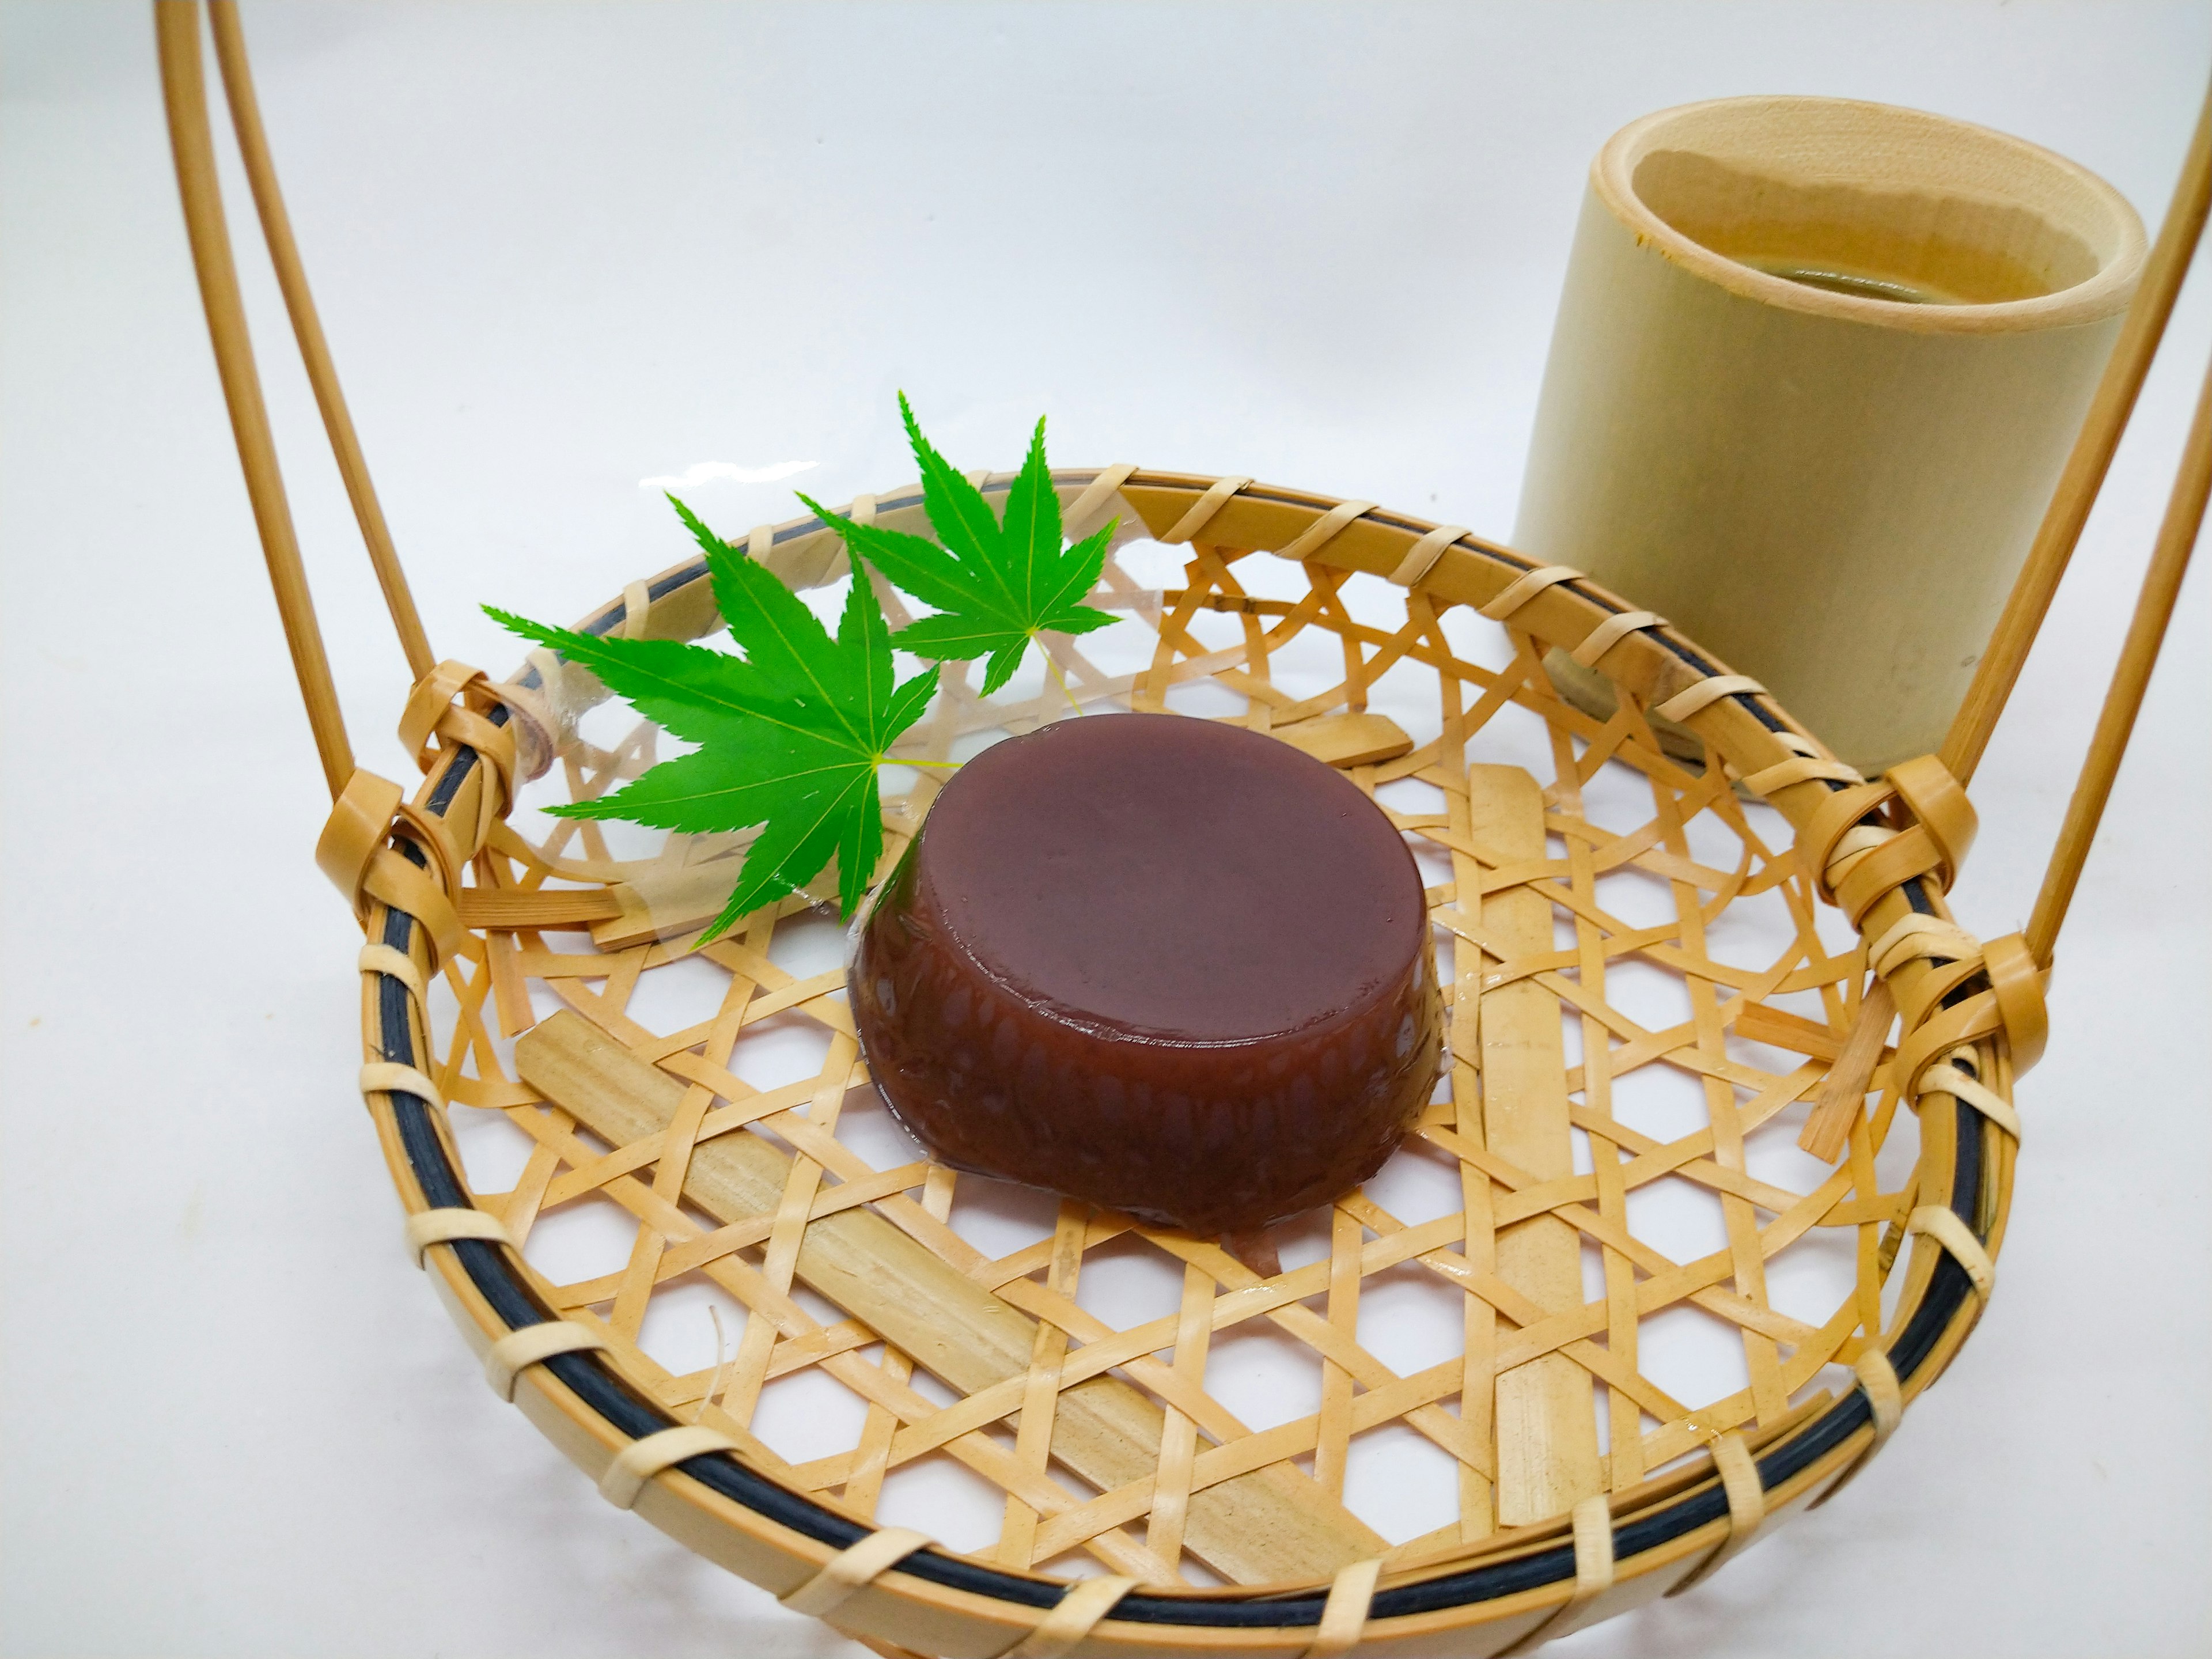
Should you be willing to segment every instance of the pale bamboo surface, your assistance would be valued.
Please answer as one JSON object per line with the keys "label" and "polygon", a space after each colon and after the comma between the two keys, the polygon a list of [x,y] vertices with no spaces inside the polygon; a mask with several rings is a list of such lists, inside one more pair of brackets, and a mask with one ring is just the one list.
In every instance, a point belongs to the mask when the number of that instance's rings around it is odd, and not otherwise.
{"label": "pale bamboo surface", "polygon": [[[2021,140],[1926,112],[1826,97],[1743,97],[1686,106],[1641,118],[1611,137],[1593,162],[1550,348],[1514,535],[1516,547],[1578,568],[1674,620],[1705,647],[1770,687],[1842,757],[1869,774],[1936,746],[1958,707],[2098,382],[2143,258],[2143,231],[2125,199],[2083,168]],[[1784,270],[1882,281],[1945,301],[1915,304],[1786,278]],[[1571,664],[1553,664],[1573,696],[1601,708],[1602,683]]]}
{"label": "pale bamboo surface", "polygon": [[[1479,1064],[1485,1079],[1482,1132],[1488,1149],[1543,1182],[1574,1176],[1571,1103],[1557,996],[1535,980],[1525,979],[1498,987],[1482,999],[1479,1011]],[[1604,1488],[1594,1410],[1595,1382],[1591,1373],[1563,1353],[1551,1353],[1498,1374],[1494,1386],[1498,1464],[1496,1510],[1500,1525],[1517,1526],[1555,1517]],[[1548,1315],[1569,1313],[1582,1304],[1581,1235],[1571,1223],[1541,1214],[1498,1237],[1496,1249],[1498,1277]],[[1474,842],[1512,860],[1541,861],[1547,854],[1543,799],[1534,779],[1517,766],[1476,765],[1468,768],[1469,836]],[[1480,906],[1483,933],[1506,962],[1545,954],[1552,945],[1553,908],[1541,892],[1524,884],[1484,896]]]}

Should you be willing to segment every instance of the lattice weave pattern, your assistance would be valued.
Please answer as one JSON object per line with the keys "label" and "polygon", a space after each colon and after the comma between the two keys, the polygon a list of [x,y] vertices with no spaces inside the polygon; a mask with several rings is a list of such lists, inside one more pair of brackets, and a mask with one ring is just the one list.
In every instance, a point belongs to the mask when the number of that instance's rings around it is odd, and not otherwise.
{"label": "lattice weave pattern", "polygon": [[[839,1138],[840,1115],[871,1102],[838,969],[796,975],[776,958],[818,896],[798,896],[696,949],[746,838],[675,836],[645,858],[616,857],[599,824],[555,821],[536,842],[505,821],[519,745],[478,713],[495,696],[514,714],[526,764],[550,763],[571,799],[591,798],[653,763],[653,728],[588,741],[576,720],[602,694],[549,657],[504,689],[441,668],[409,706],[410,741],[471,742],[495,758],[467,848],[427,846],[414,862],[374,848],[414,822],[380,793],[341,805],[323,860],[348,890],[416,904],[438,868],[468,867],[431,965],[452,998],[424,1083],[453,1107],[501,1115],[529,1140],[519,1176],[476,1202],[525,1255],[547,1218],[594,1205],[627,1218],[634,1243],[618,1269],[538,1286],[562,1333],[496,1355],[493,1379],[509,1394],[546,1353],[601,1346],[636,1388],[790,1486],[872,1518],[890,1474],[921,1459],[951,1458],[1004,1494],[1004,1521],[986,1556],[1016,1570],[1092,1558],[1119,1582],[1293,1579],[1339,1585],[1322,1634],[1358,1630],[1379,1572],[1391,1576],[1573,1533],[1699,1478],[1727,1485],[1729,1529],[1707,1565],[1745,1544],[1763,1519],[1747,1450],[1803,1419],[1824,1369],[1881,1360],[1885,1290],[1908,1237],[1966,1260],[1985,1294],[1988,1254],[1913,1164],[1881,1157],[1931,1092],[1973,1106],[2009,1170],[2011,1070],[2040,1018],[2033,979],[1936,915],[1884,923],[1869,946],[1823,942],[1823,900],[1863,924],[1910,878],[1948,883],[1972,821],[1924,773],[1867,785],[1784,724],[1770,764],[1747,776],[1670,758],[1650,716],[1680,722],[1757,686],[1722,673],[1593,716],[1559,699],[1530,619],[1575,573],[1527,570],[1480,605],[1504,641],[1431,587],[1465,532],[1425,531],[1372,576],[1328,556],[1370,503],[1310,512],[1276,555],[1215,539],[1250,481],[1225,478],[1153,518],[1182,566],[1172,586],[1148,591],[1117,553],[1095,599],[1146,631],[1144,661],[1121,668],[1066,639],[1050,647],[1066,685],[983,701],[955,665],[912,757],[951,762],[985,734],[1091,708],[1197,709],[1285,738],[1342,767],[1424,853],[1450,1006],[1448,1078],[1403,1153],[1456,1181],[1455,1206],[1408,1217],[1360,1190],[1333,1206],[1322,1255],[1285,1269],[1208,1241],[1063,1202],[1048,1235],[994,1255],[955,1224],[974,1181],[921,1158],[879,1168]],[[1384,1537],[1345,1506],[1361,1437],[1394,1425],[1424,1438],[1456,1469],[1456,1516],[1414,1536]],[[1210,1353],[1257,1330],[1319,1378],[1316,1409],[1255,1429],[1207,1388]],[[1363,1340],[1362,1297],[1409,1279],[1449,1290],[1458,1310],[1451,1358],[1395,1368]],[[755,1422],[765,1389],[803,1371],[830,1379],[866,1407],[848,1448],[793,1461]],[[649,1353],[644,1326],[659,1295],[704,1281],[746,1310],[732,1350],[708,1366],[672,1370]],[[1686,1316],[1729,1332],[1743,1384],[1712,1398],[1679,1398],[1644,1360],[1652,1322]],[[1180,1275],[1173,1310],[1118,1328],[1079,1299],[1087,1262],[1133,1249]],[[1801,1240],[1848,1240],[1855,1267],[1832,1311],[1811,1320],[1778,1307],[1768,1265]],[[1754,1138],[1817,1096],[1837,1129],[1837,1156],[1794,1186],[1754,1169]],[[629,632],[703,634],[702,583],[673,575],[632,586],[601,620]],[[638,1012],[654,972],[703,961],[720,976],[711,1015],[665,1030]],[[1682,1252],[1638,1231],[1646,1200],[1693,1193],[1718,1216],[1714,1247]],[[841,1276],[839,1251],[874,1252],[921,1308],[912,1336]],[[750,545],[802,587],[838,573],[835,541],[758,531]],[[1579,636],[1576,659],[1609,672],[1661,618],[1621,608]],[[1837,783],[1836,809],[1800,834],[1737,790]],[[749,1080],[756,1041],[809,1030],[820,1062],[798,1079]],[[1131,501],[1125,467],[1065,487],[1073,534]],[[938,783],[929,771],[885,805],[886,871],[919,827]],[[1660,1076],[1703,1109],[1661,1129],[1626,1099]],[[1899,1051],[1858,1030],[1893,993],[1906,1018]],[[1768,924],[1750,961],[1730,917],[1756,903]],[[363,970],[409,969],[406,956],[372,945]],[[916,1385],[918,1363],[954,1391],[950,1406]]]}

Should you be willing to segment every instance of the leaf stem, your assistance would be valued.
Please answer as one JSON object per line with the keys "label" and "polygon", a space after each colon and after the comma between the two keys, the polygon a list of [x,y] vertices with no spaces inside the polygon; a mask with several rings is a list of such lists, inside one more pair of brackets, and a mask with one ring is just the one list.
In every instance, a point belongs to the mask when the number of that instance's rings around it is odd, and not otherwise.
{"label": "leaf stem", "polygon": [[1053,655],[1041,639],[1032,633],[1031,637],[1043,655],[1048,671],[1078,716],[1083,716],[1084,711],[1080,704],[1074,697]]}

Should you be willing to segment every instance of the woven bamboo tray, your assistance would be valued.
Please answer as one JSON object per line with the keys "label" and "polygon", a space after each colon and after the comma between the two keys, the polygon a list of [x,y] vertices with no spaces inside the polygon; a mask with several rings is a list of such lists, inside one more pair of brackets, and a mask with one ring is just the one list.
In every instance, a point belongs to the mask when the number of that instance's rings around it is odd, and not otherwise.
{"label": "woven bamboo tray", "polygon": [[[418,682],[399,723],[426,775],[413,793],[352,766],[274,468],[212,176],[194,5],[164,0],[156,11],[186,216],[250,488],[336,808],[317,854],[363,923],[364,1097],[406,1215],[404,1237],[501,1393],[623,1508],[886,1655],[1493,1653],[1522,1650],[1702,1579],[1790,1510],[1832,1497],[1888,1438],[1971,1331],[1992,1291],[2021,1133],[2012,1087],[2044,1046],[2043,975],[2212,483],[2212,382],[2084,785],[2027,935],[1976,942],[1944,906],[1976,827],[1963,788],[2094,492],[2205,214],[2206,129],[2091,427],[1951,750],[1863,781],[1750,683],[1631,603],[1454,527],[1251,481],[1115,467],[1054,474],[1073,534],[1118,514],[1124,529],[1095,600],[1127,623],[1053,654],[1084,702],[1235,719],[1337,764],[1389,811],[1421,855],[1449,996],[1449,1073],[1413,1140],[1368,1188],[1340,1199],[1289,1269],[1069,1202],[1012,1249],[985,1251],[957,1224],[994,1188],[860,1133],[872,1097],[811,894],[763,910],[711,946],[689,948],[727,890],[739,837],[657,837],[617,848],[600,825],[537,818],[533,805],[592,795],[652,763],[655,731],[626,724],[590,678],[542,653],[506,682],[433,658],[378,516],[276,198],[232,9],[211,9],[242,150],[306,357]],[[1455,1501],[1444,1524],[1387,1539],[1347,1505],[1347,1475],[1386,1434],[1446,1466]],[[999,1495],[996,1538],[961,1551],[876,1517],[888,1484],[934,1461]],[[909,752],[938,762],[1066,711],[1056,691],[981,699],[956,672]],[[629,583],[584,629],[690,639],[719,625],[702,562]],[[1316,1407],[1254,1428],[1224,1400],[1222,1355],[1263,1333],[1277,1392],[1318,1386]],[[797,1378],[849,1403],[843,1443],[795,1457],[760,1419],[762,1401]],[[663,1364],[647,1322],[702,1292],[745,1316],[711,1367]],[[797,589],[846,574],[836,537],[811,518],[752,531],[747,549]],[[1682,1399],[1653,1373],[1684,1320],[1726,1342],[1742,1385]],[[1439,1306],[1425,1365],[1387,1364],[1361,1311],[1411,1283]],[[1157,1314],[1116,1326],[1083,1301],[1085,1275],[1135,1261],[1181,1288]],[[566,1214],[618,1216],[629,1244],[608,1272],[568,1274],[540,1244]],[[1620,707],[1601,722],[1560,701],[1540,665],[1557,648],[1612,682]],[[1684,1250],[1648,1200],[1687,1194],[1718,1218],[1714,1248]],[[885,802],[886,869],[920,824],[935,786],[927,773]],[[464,1153],[491,1124],[520,1147],[499,1190],[482,1190]],[[1775,1287],[1806,1256],[1841,1267],[1814,1318]],[[1384,1203],[1417,1165],[1454,1194],[1414,1216]],[[922,528],[912,489],[854,501],[854,515]],[[1654,717],[1697,735],[1703,766],[1662,750]]]}
{"label": "woven bamboo tray", "polygon": [[[1413,1225],[1363,1192],[1335,1206],[1325,1258],[1266,1279],[1214,1243],[1065,1205],[1050,1236],[993,1260],[945,1224],[966,1183],[921,1160],[880,1170],[834,1134],[861,1073],[836,968],[799,979],[775,962],[777,937],[813,908],[798,897],[697,955],[682,948],[717,908],[733,868],[708,837],[623,861],[570,823],[534,845],[481,805],[506,795],[516,724],[575,794],[593,793],[651,763],[650,726],[589,742],[572,733],[600,692],[547,658],[504,689],[426,680],[409,729],[447,723],[420,802],[478,878],[458,889],[451,946],[372,895],[366,906],[369,1097],[418,1244],[436,1237],[433,1275],[501,1388],[594,1476],[684,1541],[853,1632],[935,1654],[1003,1652],[1060,1589],[1027,1570],[1085,1551],[1128,1591],[1094,1641],[1153,1651],[1309,1651],[1335,1592],[1337,1625],[1433,1652],[1448,1632],[1478,1653],[1604,1615],[1694,1577],[1863,1458],[1945,1364],[1979,1310],[2009,1194],[2015,1127],[1996,989],[1946,1009],[1887,1057],[1851,1042],[1868,952],[1824,944],[1800,854],[1754,827],[1733,778],[1832,840],[1913,789],[1918,831],[1882,826],[1830,860],[1914,1015],[1992,963],[1944,917],[1940,888],[1972,828],[1957,791],[1851,779],[1761,696],[1621,601],[1453,530],[1288,490],[1121,468],[1059,477],[1074,526],[1115,509],[1189,555],[1183,585],[1165,593],[1150,665],[1118,680],[1069,644],[1059,661],[1078,696],[1172,708],[1202,684],[1233,694],[1245,721],[1340,763],[1370,791],[1417,779],[1442,808],[1394,815],[1449,872],[1430,895],[1452,968],[1452,1080],[1403,1158],[1445,1164],[1462,1201]],[[915,1553],[834,1605],[816,1578],[843,1549],[915,1545],[867,1526],[888,1469],[950,1456],[1006,1491],[1006,1522],[988,1550]],[[1459,1518],[1392,1547],[1342,1506],[1359,1439],[1397,1422],[1455,1460]],[[1255,1433],[1206,1389],[1207,1353],[1257,1321],[1289,1335],[1322,1383],[1319,1411]],[[1412,1269],[1452,1287],[1462,1354],[1402,1375],[1360,1345],[1362,1291]],[[726,1367],[671,1375],[639,1343],[653,1299],[697,1273],[753,1311]],[[868,1407],[850,1448],[793,1466],[751,1427],[763,1385],[811,1366]],[[1639,1330],[1681,1308],[1731,1328],[1750,1383],[1719,1399],[1676,1400],[1638,1366]],[[527,1242],[550,1206],[619,1205],[638,1241],[620,1271],[560,1284],[532,1269]],[[1849,1052],[1848,1156],[1799,1192],[1747,1171],[1747,1139],[1787,1138]],[[1073,1300],[1086,1261],[1136,1242],[1174,1264],[1184,1288],[1174,1312],[1119,1331]],[[663,572],[584,621],[586,629],[691,636],[715,625],[702,563]],[[1826,1228],[1856,1240],[1854,1282],[1820,1323],[1777,1310],[1767,1262]],[[440,1102],[503,1111],[532,1146],[509,1191],[471,1194]],[[1717,1195],[1726,1247],[1683,1261],[1638,1234],[1631,1202],[1678,1181]],[[727,984],[706,1020],[665,1031],[629,1015],[659,971],[705,957]],[[1047,698],[984,704],[955,678],[915,753],[943,760],[961,736],[1048,715]],[[1611,1109],[1647,1067],[1680,1072],[1703,1096],[1696,1127],[1662,1138]],[[811,519],[752,532],[753,553],[801,588],[842,571],[837,538]],[[794,1012],[820,1026],[821,1069],[776,1089],[747,1083],[749,1043]],[[1627,694],[1603,726],[1559,702],[1539,665],[1548,647],[1580,648]],[[341,877],[380,843],[394,801],[363,781],[324,857]],[[1631,961],[1679,983],[1688,1018],[1652,1030],[1606,996]],[[1761,903],[1783,919],[1781,950],[1741,963],[1708,945],[1729,907]],[[1728,763],[1696,776],[1662,756],[1641,712],[1657,705],[1705,735]],[[1438,736],[1419,744],[1364,705],[1389,672],[1426,690]],[[1503,662],[1473,661],[1439,621],[1455,605],[1504,622]],[[1400,581],[1393,625],[1361,623],[1345,591],[1355,572]],[[887,861],[920,821],[927,781],[886,805]],[[640,1444],[665,1433],[682,1476],[639,1487]],[[1260,1597],[1176,1589],[1186,1554]],[[1882,1186],[1876,1157],[1912,1132],[1921,1144],[1902,1185]],[[909,1387],[908,1355],[966,1399],[943,1408]],[[1617,915],[1626,888],[1667,902],[1666,919],[1639,927]],[[1486,756],[1526,752],[1529,735],[1550,752],[1549,783]],[[439,970],[453,1011],[428,1020],[409,981]],[[856,505],[902,528],[921,516],[912,493]],[[1327,663],[1330,684],[1296,698],[1285,659]],[[1582,1240],[1603,1252],[1604,1294],[1583,1299]],[[825,1323],[792,1299],[794,1278],[845,1316]],[[1887,849],[1899,874],[1850,884],[1850,873]],[[1731,855],[1692,854],[1696,830],[1724,831]],[[2014,945],[2017,994],[2033,1014],[2035,975]],[[1583,1065],[1567,1064],[1562,1014],[1580,1028]],[[1116,568],[1102,599],[1142,602]],[[1903,1284],[1884,1336],[1881,1295],[1893,1273]],[[1593,1168],[1576,1174],[1570,1129],[1585,1137]],[[1836,1364],[1849,1391],[1807,1397]],[[556,1343],[590,1345],[521,1371]]]}

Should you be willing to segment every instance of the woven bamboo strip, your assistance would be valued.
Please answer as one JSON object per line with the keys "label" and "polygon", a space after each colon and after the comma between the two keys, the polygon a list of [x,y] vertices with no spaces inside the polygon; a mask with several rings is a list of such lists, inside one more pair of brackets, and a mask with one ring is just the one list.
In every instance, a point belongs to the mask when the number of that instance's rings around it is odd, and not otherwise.
{"label": "woven bamboo strip", "polygon": [[[879,1496],[897,1419],[882,1406],[871,1404],[852,1468],[843,1484],[842,1497],[847,1507],[865,1516],[872,1515]],[[926,1210],[941,1222],[949,1212],[953,1185],[952,1171],[934,1164],[929,1168],[923,1201]],[[896,1346],[888,1346],[883,1360],[884,1371],[894,1381],[904,1383],[911,1375],[913,1359]],[[1148,1546],[1160,1559],[1174,1560],[1173,1553],[1164,1554],[1148,1540]]]}
{"label": "woven bamboo strip", "polygon": [[[806,1225],[793,1261],[796,1276],[956,1388],[969,1395],[1027,1372],[1036,1344],[1036,1327],[875,1214],[860,1209],[835,1213]],[[1381,1545],[1287,1470],[1268,1469],[1193,1498],[1187,1547],[1219,1571],[1243,1581],[1321,1577]],[[567,1013],[541,1024],[516,1047],[523,1077],[602,1137],[621,1146],[662,1131],[680,1107],[684,1088]],[[1060,1396],[1053,1452],[1085,1478],[1111,1488],[1152,1474],[1164,1425],[1160,1411],[1126,1386],[1103,1377],[1069,1389]],[[780,1205],[791,1161],[758,1138],[742,1133],[716,1137],[694,1151],[684,1193],[724,1223],[770,1210]]]}
{"label": "woven bamboo strip", "polygon": [[[1154,1486],[1147,1534],[1147,1546],[1164,1559],[1174,1560],[1182,1546],[1198,1445],[1196,1420],[1172,1405],[1166,1410],[1158,1473]],[[1179,1378],[1194,1388],[1202,1386],[1212,1322],[1214,1289],[1212,1279],[1194,1265],[1185,1264],[1182,1299],[1175,1336],[1175,1367]]]}
{"label": "woven bamboo strip", "polygon": [[[1482,1141],[1479,988],[1486,963],[1481,951],[1462,952],[1455,945],[1455,974],[1448,1041],[1452,1124],[1473,1145]],[[1469,1287],[1462,1308],[1464,1355],[1459,1375],[1462,1420],[1479,1444],[1494,1442],[1493,1361],[1497,1334],[1496,1312],[1491,1302]],[[1494,1274],[1497,1264],[1490,1180],[1484,1172],[1462,1161],[1459,1188],[1462,1206],[1462,1251],[1471,1273]],[[1456,1469],[1459,1506],[1458,1543],[1472,1545],[1497,1526],[1498,1497],[1495,1462],[1486,1469],[1462,1458]],[[1460,843],[1451,848],[1452,904],[1464,915],[1460,893],[1480,894],[1483,870],[1472,848],[1473,816],[1466,790],[1448,793],[1449,822]],[[1439,680],[1442,727],[1437,757],[1453,773],[1465,770],[1466,732],[1483,718],[1488,705],[1479,702],[1472,717],[1462,708],[1462,682],[1449,678]]]}
{"label": "woven bamboo strip", "polygon": [[[1067,1352],[1067,1332],[1047,1319],[1036,1325],[1024,1386],[1015,1455],[1038,1477],[1042,1479],[1053,1449],[1054,1424],[1062,1382],[1062,1366]],[[1047,1284],[1048,1289],[1063,1297],[1074,1294],[1082,1261],[1086,1206],[1063,1199],[1060,1208]],[[1009,1565],[1024,1569],[1030,1565],[1036,1537],[1037,1511],[1016,1495],[1009,1493],[999,1547],[1000,1559]],[[1173,1562],[1177,1557],[1153,1549],[1162,1561]]]}
{"label": "woven bamboo strip", "polygon": [[[1626,1190],[1618,1136],[1593,1125],[1611,1123],[1611,1046],[1601,1023],[1585,1012],[1581,1017],[1586,1122],[1600,1220],[1613,1234],[1627,1236]],[[1629,1254],[1607,1245],[1603,1250],[1607,1354],[1633,1376],[1638,1367],[1638,1323],[1635,1299],[1634,1261]],[[1642,1407],[1630,1389],[1608,1387],[1607,1483],[1616,1492],[1636,1486],[1644,1478]],[[1574,918],[1577,981],[1592,996],[1603,1000],[1607,954],[1600,930],[1579,911]],[[1577,822],[1582,818],[1581,782],[1564,734],[1552,729],[1555,774],[1559,777],[1558,806]],[[1587,908],[1595,908],[1595,859],[1593,843],[1583,835],[1565,834],[1573,887]]]}
{"label": "woven bamboo strip", "polygon": [[[1519,981],[1483,994],[1478,1015],[1485,1146],[1540,1179],[1571,1176],[1573,1159],[1557,1000],[1540,986]],[[1518,1525],[1563,1512],[1601,1487],[1589,1375],[1563,1355],[1549,1355],[1500,1374],[1495,1381],[1500,1524]],[[1582,1305],[1580,1241],[1571,1227],[1546,1212],[1498,1232],[1495,1247],[1498,1277],[1541,1309],[1559,1310]],[[1540,859],[1545,850],[1542,802],[1534,780],[1518,768],[1479,765],[1468,769],[1471,836],[1508,859]],[[1517,886],[1482,898],[1482,926],[1512,957],[1545,950],[1551,945],[1552,908],[1540,896]]]}

